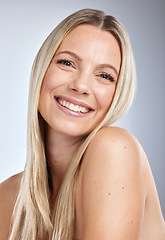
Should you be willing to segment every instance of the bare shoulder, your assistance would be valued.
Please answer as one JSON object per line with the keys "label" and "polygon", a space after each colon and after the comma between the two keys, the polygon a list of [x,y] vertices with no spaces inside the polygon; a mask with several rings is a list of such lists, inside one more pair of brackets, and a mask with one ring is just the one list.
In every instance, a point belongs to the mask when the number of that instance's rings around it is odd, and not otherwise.
{"label": "bare shoulder", "polygon": [[[22,173],[21,173],[14,175],[9,178],[0,184],[0,201],[2,202],[4,199],[10,201],[12,198],[13,200],[14,196],[15,198],[19,189],[20,182],[22,177]],[[9,197],[6,199],[7,195]]]}
{"label": "bare shoulder", "polygon": [[[117,165],[122,163],[123,162],[131,164],[132,166],[135,165],[139,165],[139,167],[145,166],[146,156],[143,149],[137,139],[128,131],[124,129],[117,127],[105,127],[98,131],[98,132],[94,137],[89,145],[86,152],[85,157],[89,157],[92,161],[92,157],[101,156],[96,159],[102,161],[103,158],[106,159],[111,162],[112,165],[116,164]],[[117,162],[113,160],[117,158]]]}
{"label": "bare shoulder", "polygon": [[100,129],[93,139],[93,143],[97,143],[98,139],[100,142],[100,140],[104,142],[105,143],[109,143],[107,144],[113,143],[114,146],[122,145],[124,144],[123,148],[124,147],[126,143],[127,144],[140,148],[139,147],[141,148],[139,143],[135,137],[128,131],[125,129],[117,127],[105,127],[101,129]]}
{"label": "bare shoulder", "polygon": [[123,179],[133,182],[144,180],[145,173],[148,171],[148,161],[143,149],[137,139],[128,131],[124,129],[116,127],[105,127],[98,131],[98,132],[94,137],[90,143],[84,155],[83,162],[82,166],[84,174],[94,174],[102,171],[102,174],[105,173],[102,181],[107,181],[106,176],[109,180],[109,175]]}
{"label": "bare shoulder", "polygon": [[18,193],[22,175],[22,173],[20,173],[9,178],[0,184],[0,239],[7,239],[9,231],[11,218]]}
{"label": "bare shoulder", "polygon": [[120,181],[129,181],[135,184],[138,184],[142,183],[144,195],[147,194],[147,186],[145,186],[144,181],[147,174],[146,174],[149,170],[148,160],[144,151],[142,147],[138,141],[135,136],[134,136],[128,131],[122,128],[116,127],[104,127],[95,135],[88,147],[84,157],[84,174],[87,173],[88,174],[102,171],[102,174],[105,173],[105,178],[102,178],[102,181],[106,181],[111,178],[109,175],[113,176],[114,180],[116,178],[123,179]]}
{"label": "bare shoulder", "polygon": [[[146,157],[144,151],[135,137],[126,130],[115,127],[105,127],[100,130],[91,141],[83,157],[81,174],[82,178],[82,196],[83,208],[84,230],[84,239],[129,239],[127,240],[137,239],[139,234],[145,207],[146,190],[144,182],[146,167]],[[120,229],[119,226],[119,221],[120,223]]]}
{"label": "bare shoulder", "polygon": [[[126,239],[128,240],[139,239],[139,235],[143,239],[147,239],[142,235],[148,236],[150,230],[154,236],[155,232],[165,223],[162,219],[157,193],[148,160],[144,151],[137,139],[131,133],[124,129],[116,127],[104,127],[98,131],[88,146],[83,158],[79,176],[81,180],[81,197],[83,213],[83,231],[84,239],[105,239]],[[157,233],[155,240],[159,238]],[[156,226],[157,221],[159,226]]]}

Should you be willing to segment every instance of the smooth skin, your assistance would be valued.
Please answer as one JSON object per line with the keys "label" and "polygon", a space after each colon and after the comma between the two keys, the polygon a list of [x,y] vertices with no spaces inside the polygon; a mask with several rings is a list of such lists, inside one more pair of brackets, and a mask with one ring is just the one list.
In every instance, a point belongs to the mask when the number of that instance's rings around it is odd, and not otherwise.
{"label": "smooth skin", "polygon": [[76,214],[77,224],[75,234],[75,239],[92,240],[96,239],[99,240],[103,239],[108,240],[112,239],[117,240],[165,240],[165,224],[162,215],[155,185],[147,158],[142,148],[136,139],[126,130],[115,127],[108,127],[100,130],[92,141],[85,154],[80,171],[77,186],[77,193],[76,197],[77,209]]}
{"label": "smooth skin", "polygon": [[[74,235],[74,239],[79,240],[165,240],[165,226],[161,211],[155,184],[152,175],[146,156],[142,148],[136,139],[127,131],[123,129],[115,127],[105,127],[98,132],[89,145],[83,157],[76,185],[75,209],[76,213]],[[86,135],[93,130],[105,115],[111,103],[116,87],[121,60],[121,56],[118,44],[116,40],[111,34],[90,25],[80,25],[70,32],[61,45],[53,59],[48,69],[44,79],[41,91],[39,109],[42,116],[45,120],[46,140],[46,152],[53,184],[51,191],[51,200],[50,205],[53,205],[62,180],[75,153]],[[21,173],[10,178],[0,185],[0,239],[4,240],[8,239],[10,229],[11,217],[18,192],[21,179]],[[82,114],[76,111],[71,110],[59,104],[59,96],[64,106],[64,100],[79,106],[85,105],[87,110],[91,109],[93,110]]]}

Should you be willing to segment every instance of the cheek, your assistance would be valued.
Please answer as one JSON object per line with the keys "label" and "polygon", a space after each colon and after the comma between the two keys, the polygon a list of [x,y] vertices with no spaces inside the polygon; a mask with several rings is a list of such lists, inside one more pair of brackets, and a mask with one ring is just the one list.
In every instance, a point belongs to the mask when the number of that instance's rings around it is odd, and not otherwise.
{"label": "cheek", "polygon": [[94,96],[97,96],[98,108],[99,106],[100,110],[105,111],[107,111],[109,108],[112,102],[116,87],[115,86],[115,85],[111,86],[103,86],[102,88],[98,88],[97,90],[98,91],[94,93],[97,94]]}
{"label": "cheek", "polygon": [[65,74],[59,69],[53,66],[50,66],[47,71],[44,78],[43,83],[42,89],[46,92],[50,92],[49,93],[52,91],[65,83],[67,78],[66,74]]}
{"label": "cheek", "polygon": [[50,92],[54,89],[58,87],[60,82],[59,79],[58,74],[56,74],[53,72],[48,70],[44,78],[43,83],[42,90],[48,92]]}

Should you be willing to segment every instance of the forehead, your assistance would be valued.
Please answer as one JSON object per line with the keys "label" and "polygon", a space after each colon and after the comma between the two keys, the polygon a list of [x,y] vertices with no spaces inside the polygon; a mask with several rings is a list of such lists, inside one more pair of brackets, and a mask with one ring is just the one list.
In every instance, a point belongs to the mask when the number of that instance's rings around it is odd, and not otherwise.
{"label": "forehead", "polygon": [[109,32],[101,29],[96,26],[95,26],[88,24],[81,24],[72,29],[71,31],[64,39],[61,44],[57,52],[58,53],[61,51],[67,51],[67,50],[71,51],[75,53],[83,59],[86,59],[101,63],[109,63],[114,64],[117,69],[119,70],[119,68],[121,60],[121,55],[119,43],[112,33]]}
{"label": "forehead", "polygon": [[84,41],[90,41],[91,38],[93,40],[93,44],[96,44],[96,42],[102,41],[102,43],[109,45],[109,43],[119,46],[118,42],[114,35],[110,32],[99,28],[99,27],[89,24],[80,24],[71,30],[67,35],[62,42],[62,45],[66,44],[66,42],[74,43],[79,40],[79,41],[83,42]]}

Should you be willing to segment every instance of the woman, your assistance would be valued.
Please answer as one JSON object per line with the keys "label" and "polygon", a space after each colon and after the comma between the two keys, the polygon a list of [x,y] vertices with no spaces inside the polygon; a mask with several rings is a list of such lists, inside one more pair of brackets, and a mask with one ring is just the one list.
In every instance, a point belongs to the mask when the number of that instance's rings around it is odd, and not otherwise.
{"label": "woman", "polygon": [[122,25],[115,18],[105,15],[102,11],[87,9],[74,13],[59,24],[46,40],[38,53],[34,62],[31,77],[29,100],[27,150],[27,160],[24,172],[12,177],[0,185],[0,239],[28,239],[38,240],[54,239],[58,240],[75,239],[91,240],[108,239],[132,240],[137,239],[153,240],[157,239],[161,240],[165,239],[165,227],[154,182],[146,156],[137,140],[129,133],[123,129],[108,126],[122,116],[129,108],[133,98],[135,81],[135,72],[133,56],[128,36]]}

